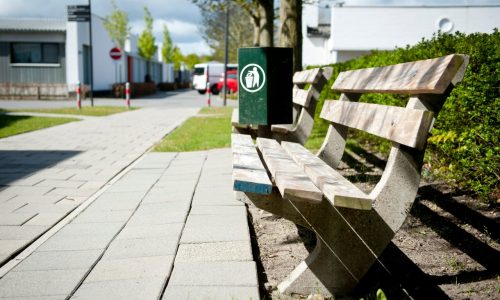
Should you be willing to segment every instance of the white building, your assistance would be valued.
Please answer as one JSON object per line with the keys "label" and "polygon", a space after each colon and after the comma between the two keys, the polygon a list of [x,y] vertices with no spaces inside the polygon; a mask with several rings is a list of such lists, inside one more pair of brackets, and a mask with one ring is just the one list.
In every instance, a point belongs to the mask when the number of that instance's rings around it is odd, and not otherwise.
{"label": "white building", "polygon": [[397,47],[416,44],[423,38],[429,38],[439,30],[446,33],[452,33],[458,31],[468,34],[477,32],[490,33],[496,28],[500,28],[500,6],[345,6],[337,4],[330,7],[331,1],[321,0],[312,4],[305,4],[303,10],[303,65],[315,65],[339,62],[345,61],[368,53],[372,50],[391,50]]}
{"label": "white building", "polygon": [[[36,93],[40,99],[40,89],[49,96],[67,97],[69,91],[74,91],[78,81],[85,85],[90,85],[90,35],[88,22],[70,22],[63,20],[31,19],[0,19],[0,95],[27,96]],[[110,91],[113,84],[127,81],[132,82],[145,82],[147,72],[152,81],[159,82],[173,81],[173,71],[171,66],[167,66],[158,59],[158,55],[154,56],[153,62],[147,62],[137,55],[137,37],[133,36],[125,48],[122,58],[117,61],[111,59],[109,52],[115,46],[104,27],[102,18],[92,14],[93,91]]]}
{"label": "white building", "polygon": [[[115,46],[114,42],[110,39],[103,25],[103,19],[95,15],[92,15],[92,24],[93,74],[94,90],[110,90],[113,83],[122,82],[128,77],[124,67],[126,60],[125,54],[119,62],[110,58],[109,51]],[[88,85],[90,84],[90,42],[89,23],[85,22],[66,22],[66,82],[72,89],[78,81]]]}

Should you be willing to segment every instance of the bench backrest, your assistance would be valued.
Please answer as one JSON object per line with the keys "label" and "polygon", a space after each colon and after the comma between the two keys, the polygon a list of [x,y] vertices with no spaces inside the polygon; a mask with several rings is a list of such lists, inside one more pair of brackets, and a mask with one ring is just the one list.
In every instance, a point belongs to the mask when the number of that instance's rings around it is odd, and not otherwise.
{"label": "bench backrest", "polygon": [[[462,80],[469,59],[465,55],[454,54],[438,58],[383,67],[341,72],[331,88],[342,92],[339,101],[326,101],[321,112],[321,117],[331,122],[328,131],[327,136],[317,156],[333,167],[337,167],[344,153],[349,128],[359,129],[389,140],[393,143],[382,177],[369,195],[373,201],[373,210],[366,216],[356,212],[342,212],[344,217],[372,249],[376,249],[379,242],[370,238],[370,234],[357,219],[371,220],[372,224],[384,229],[388,236],[392,236],[402,225],[413,202],[418,189],[427,136],[439,111],[456,84]],[[362,93],[381,93],[407,94],[411,97],[405,107],[399,107],[356,102]]]}
{"label": "bench backrest", "polygon": [[[293,77],[294,88],[293,89],[293,103],[300,106],[304,107],[308,107],[312,99],[318,99],[320,93],[324,83],[320,81],[330,78],[332,72],[332,68],[326,67],[324,68],[318,68],[301,71],[295,73]],[[315,88],[321,86],[321,88]]]}
{"label": "bench backrest", "polygon": [[[461,80],[467,62],[467,57],[463,55],[454,54],[443,57],[395,65],[384,67],[372,68],[341,72],[333,84],[332,89],[342,92],[341,100],[357,100],[362,93],[379,93],[408,94],[414,96],[408,103],[407,108],[400,107],[345,101],[325,101],[321,114],[322,118],[333,123],[365,131],[399,144],[418,149],[423,149],[434,119],[454,84]],[[430,102],[423,105],[416,105],[416,101],[421,102]],[[428,95],[435,94],[434,98]]]}

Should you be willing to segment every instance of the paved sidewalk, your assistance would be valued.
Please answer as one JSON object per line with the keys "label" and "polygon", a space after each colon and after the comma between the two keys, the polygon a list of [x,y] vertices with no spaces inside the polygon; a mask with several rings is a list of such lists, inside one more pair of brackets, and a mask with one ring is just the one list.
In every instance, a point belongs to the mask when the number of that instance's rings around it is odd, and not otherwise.
{"label": "paved sidewalk", "polygon": [[0,266],[5,263],[95,193],[117,174],[129,165],[190,115],[195,114],[202,102],[193,100],[196,94],[192,92],[169,97],[167,101],[159,102],[169,104],[127,112],[106,117],[93,118],[6,138],[0,140]]}
{"label": "paved sidewalk", "polygon": [[111,186],[80,214],[50,238],[0,280],[0,298],[91,299],[259,299],[256,267],[252,257],[245,205],[235,200],[231,184],[231,149],[222,149],[203,152],[181,153],[148,153],[128,172]]}
{"label": "paved sidewalk", "polygon": [[6,113],[1,113],[10,116],[25,116],[46,117],[67,118],[69,118],[85,120],[99,118],[101,117],[91,116],[78,115],[64,114],[44,113],[28,112],[8,112]]}

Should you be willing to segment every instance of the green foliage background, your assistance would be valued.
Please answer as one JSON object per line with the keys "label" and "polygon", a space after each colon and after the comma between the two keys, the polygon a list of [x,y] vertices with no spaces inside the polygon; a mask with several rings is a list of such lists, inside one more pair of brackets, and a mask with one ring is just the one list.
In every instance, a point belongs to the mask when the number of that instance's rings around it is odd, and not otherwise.
{"label": "green foliage background", "polygon": [[147,7],[144,7],[144,19],[146,27],[139,37],[138,42],[138,54],[145,59],[151,61],[157,50],[157,46],[155,44],[155,38],[153,34],[153,19],[150,12]]}
{"label": "green foliage background", "polygon": [[[499,123],[500,105],[500,33],[496,28],[492,34],[479,33],[467,35],[458,32],[452,35],[439,33],[430,39],[424,39],[415,46],[399,48],[394,51],[374,51],[369,55],[342,63],[333,64],[334,72],[332,77],[321,93],[319,104],[316,111],[315,124],[312,137],[307,146],[317,148],[317,137],[325,137],[328,125],[319,115],[325,99],[338,99],[339,94],[329,89],[340,71],[388,65],[443,56],[454,53],[469,55],[470,61],[464,79],[453,91],[440,113],[428,142],[425,170],[430,170],[427,175],[447,180],[447,182],[476,193],[483,199],[487,199],[494,203],[500,196],[499,180],[500,164],[498,139],[500,131]],[[402,106],[406,105],[407,97],[376,94],[362,96],[361,101]]]}
{"label": "green foliage background", "polygon": [[116,4],[115,0],[111,0],[111,2],[113,9],[110,15],[106,16],[104,20],[103,24],[109,36],[115,43],[119,48],[124,49],[125,42],[128,37],[130,33],[131,28],[128,24],[128,14],[124,11],[119,9]]}

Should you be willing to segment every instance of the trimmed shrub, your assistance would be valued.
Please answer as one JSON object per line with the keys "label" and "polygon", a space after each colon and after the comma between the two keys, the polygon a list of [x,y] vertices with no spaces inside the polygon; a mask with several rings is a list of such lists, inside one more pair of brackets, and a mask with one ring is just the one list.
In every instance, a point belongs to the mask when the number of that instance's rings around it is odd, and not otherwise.
{"label": "trimmed shrub", "polygon": [[[131,83],[130,86],[131,97],[137,97],[149,95],[156,93],[156,84],[153,82],[146,82],[144,83]],[[114,84],[112,87],[113,91],[113,95],[117,98],[125,98],[125,83],[117,83],[119,84]]]}
{"label": "trimmed shrub", "polygon": [[[482,199],[488,199],[493,204],[500,196],[499,180],[500,164],[500,146],[498,142],[499,131],[500,97],[500,33],[496,28],[492,34],[477,33],[468,35],[458,32],[453,35],[438,33],[430,39],[422,39],[417,45],[398,48],[393,51],[374,51],[369,55],[342,63],[333,64],[334,74],[321,93],[319,104],[316,111],[315,124],[312,137],[325,136],[327,129],[327,123],[318,117],[325,99],[338,99],[339,94],[333,92],[330,88],[339,72],[347,70],[390,65],[405,62],[439,57],[454,53],[469,55],[470,61],[464,79],[453,91],[439,115],[436,124],[428,141],[424,170],[431,170],[425,175],[435,176],[463,189],[474,192]],[[360,101],[405,106],[408,96],[396,96],[377,94],[369,94],[362,97]]]}

